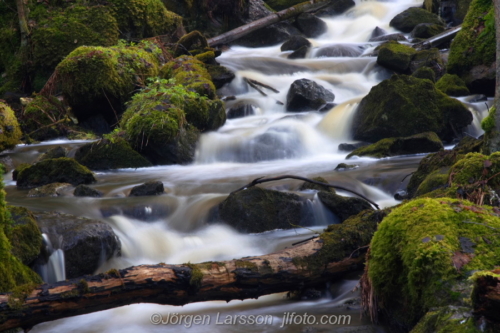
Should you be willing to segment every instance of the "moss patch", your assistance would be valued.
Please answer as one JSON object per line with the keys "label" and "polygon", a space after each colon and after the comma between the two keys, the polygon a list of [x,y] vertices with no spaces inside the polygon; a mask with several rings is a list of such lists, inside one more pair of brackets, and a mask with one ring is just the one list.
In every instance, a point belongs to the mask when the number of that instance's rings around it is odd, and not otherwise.
{"label": "moss patch", "polygon": [[412,327],[430,308],[452,304],[460,305],[463,298],[469,297],[470,289],[459,290],[454,287],[466,278],[469,271],[490,268],[500,264],[500,238],[496,230],[500,230],[500,217],[492,208],[475,206],[471,202],[447,198],[435,199],[426,198],[414,200],[393,210],[380,225],[372,240],[370,247],[371,252],[368,264],[368,274],[378,299],[379,307],[390,312],[393,320],[406,327]]}
{"label": "moss patch", "polygon": [[482,332],[476,328],[471,312],[471,309],[467,307],[460,307],[448,306],[444,307],[438,308],[428,312],[411,331],[410,333],[425,333],[429,332],[446,333],[446,332],[453,333],[477,333]]}
{"label": "moss patch", "polygon": [[21,121],[21,125],[25,133],[25,135],[32,139],[39,141],[47,140],[65,136],[67,133],[67,128],[66,124],[72,121],[71,120],[66,113],[66,110],[62,104],[57,98],[52,96],[48,98],[41,95],[37,95],[32,102],[29,103],[25,109]]}
{"label": "moss patch", "polygon": [[450,96],[460,96],[469,95],[469,91],[463,80],[459,76],[452,74],[446,74],[440,78],[436,83],[436,88],[440,90],[446,94]]}
{"label": "moss patch", "polygon": [[379,52],[377,59],[377,63],[382,66],[395,71],[399,72],[403,72],[407,70],[413,57],[417,52],[416,50],[409,46],[401,44],[396,41],[390,41],[378,47]]}
{"label": "moss patch", "polygon": [[20,138],[22,134],[16,117],[12,109],[6,104],[0,101],[0,151],[12,148],[18,143]]}
{"label": "moss patch", "polygon": [[7,237],[12,245],[12,254],[18,258],[23,264],[28,265],[39,255],[42,245],[42,235],[34,217],[29,210],[23,207],[7,206],[8,210],[14,223],[6,231]]}

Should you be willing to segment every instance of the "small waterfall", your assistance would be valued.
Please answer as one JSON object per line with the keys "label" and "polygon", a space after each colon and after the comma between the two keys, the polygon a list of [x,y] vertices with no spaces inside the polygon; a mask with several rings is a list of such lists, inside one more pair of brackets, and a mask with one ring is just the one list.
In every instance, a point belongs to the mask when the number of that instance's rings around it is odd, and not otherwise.
{"label": "small waterfall", "polygon": [[356,110],[358,105],[361,98],[357,98],[343,103],[333,108],[323,119],[317,126],[319,130],[333,139],[339,141],[343,140],[348,141],[351,139],[351,135],[350,131]]}
{"label": "small waterfall", "polygon": [[46,283],[52,283],[66,279],[65,271],[64,252],[62,249],[54,249],[47,235],[44,233],[42,233],[44,250],[41,252],[46,254],[46,258],[41,258],[41,263],[35,265],[34,269],[42,278]]}
{"label": "small waterfall", "polygon": [[320,226],[326,226],[332,224],[337,224],[341,222],[332,212],[327,209],[321,201],[316,192],[312,200],[308,200],[308,204],[310,207],[313,213],[315,221],[315,225]]}

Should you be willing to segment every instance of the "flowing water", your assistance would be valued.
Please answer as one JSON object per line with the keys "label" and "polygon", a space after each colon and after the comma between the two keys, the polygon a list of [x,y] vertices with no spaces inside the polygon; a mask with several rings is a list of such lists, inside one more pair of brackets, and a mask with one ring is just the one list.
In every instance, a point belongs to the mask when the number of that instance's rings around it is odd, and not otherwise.
{"label": "flowing water", "polygon": [[[403,178],[414,170],[423,155],[398,157],[383,159],[360,158],[348,161],[359,166],[353,170],[335,171],[337,165],[345,161],[346,153],[337,151],[339,143],[352,142],[349,129],[359,101],[375,85],[390,75],[376,64],[376,58],[357,54],[368,54],[378,43],[367,43],[375,26],[394,32],[389,26],[390,19],[410,6],[419,6],[421,2],[410,0],[392,1],[357,1],[356,6],[341,16],[323,18],[329,30],[318,38],[310,40],[314,47],[306,59],[290,60],[286,58],[288,52],[280,52],[280,45],[255,49],[233,46],[218,58],[219,63],[235,71],[237,79],[219,91],[221,95],[236,95],[237,101],[227,103],[228,108],[237,103],[245,102],[254,105],[255,115],[229,120],[218,131],[204,134],[200,139],[194,163],[183,166],[175,165],[97,173],[97,183],[93,186],[105,194],[103,198],[78,198],[71,195],[53,198],[26,198],[26,191],[17,190],[9,174],[5,179],[9,203],[37,210],[56,210],[76,215],[100,219],[110,224],[122,242],[122,255],[104,264],[99,271],[136,265],[163,262],[174,264],[230,259],[269,253],[283,248],[321,231],[325,225],[336,222],[336,218],[326,210],[313,191],[296,192],[309,199],[316,218],[315,225],[307,229],[277,230],[259,234],[241,234],[224,225],[205,225],[209,210],[227,197],[228,193],[248,183],[257,177],[290,174],[306,177],[322,176],[328,181],[361,193],[384,207],[396,204],[393,193],[405,188],[408,178],[402,183]],[[284,294],[269,295],[255,300],[198,303],[180,307],[140,304],[37,325],[32,332],[103,332],[170,331],[269,332],[349,332],[345,326],[362,328],[364,332],[382,331],[359,317],[359,304],[348,300],[356,298],[357,275],[331,285],[319,300],[291,300]],[[288,88],[294,80],[310,78],[334,93],[336,106],[327,112],[286,113],[280,102],[285,102]],[[64,140],[26,146],[19,146],[9,154],[16,162],[34,162],[40,154],[55,146],[62,145],[74,150],[84,143]],[[319,325],[289,324],[283,316],[294,312],[300,315],[351,315],[350,325]],[[165,319],[168,314],[200,314],[210,319],[210,325],[151,325],[150,316],[159,312]],[[160,180],[165,184],[166,194],[158,197],[126,198],[130,188],[149,180]],[[218,318],[237,314],[270,316],[265,325],[221,325]],[[468,130],[470,135],[480,136],[479,123],[487,111],[484,102],[467,104],[474,113],[475,122]],[[320,47],[341,43],[350,57],[317,57]],[[64,278],[60,272],[61,252],[54,249],[46,275],[50,279]],[[244,78],[253,79],[280,90],[265,97],[244,83]],[[263,187],[287,191],[298,191],[301,181],[284,181],[262,184]],[[118,214],[110,215],[110,207]]]}

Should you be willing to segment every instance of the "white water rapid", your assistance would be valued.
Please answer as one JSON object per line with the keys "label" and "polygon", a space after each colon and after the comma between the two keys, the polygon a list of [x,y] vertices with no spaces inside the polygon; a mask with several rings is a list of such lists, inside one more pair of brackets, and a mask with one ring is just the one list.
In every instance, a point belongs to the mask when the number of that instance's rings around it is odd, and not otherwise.
{"label": "white water rapid", "polygon": [[[362,55],[353,57],[314,57],[319,47],[334,44],[343,44],[349,49],[367,54],[378,44],[367,42],[374,28],[379,27],[390,33],[395,31],[389,25],[390,20],[408,7],[421,5],[422,1],[409,0],[363,1],[356,0],[356,6],[343,15],[323,18],[329,30],[317,39],[309,39],[314,47],[306,59],[287,60],[287,52],[280,52],[280,45],[255,49],[233,46],[217,58],[218,62],[234,71],[237,77],[219,92],[222,96],[236,95],[236,101],[226,103],[228,108],[243,101],[256,106],[255,115],[229,120],[217,131],[203,134],[198,145],[195,162],[190,165],[163,166],[133,170],[129,169],[97,173],[98,182],[94,187],[104,193],[104,198],[57,197],[53,198],[26,198],[26,191],[17,190],[9,174],[6,179],[9,203],[35,210],[56,210],[76,215],[97,218],[109,223],[121,240],[123,254],[104,264],[99,271],[141,264],[165,262],[175,264],[213,260],[217,261],[269,253],[311,236],[337,220],[323,206],[312,191],[297,193],[309,198],[316,220],[315,226],[284,231],[277,230],[259,234],[241,234],[226,226],[205,224],[209,210],[227,197],[228,193],[258,177],[291,174],[306,177],[322,176],[331,183],[350,188],[377,202],[383,207],[396,204],[392,194],[405,187],[401,180],[415,169],[422,156],[406,156],[383,159],[361,158],[348,161],[359,166],[354,170],[334,171],[337,165],[345,161],[346,153],[337,151],[340,143],[351,142],[350,125],[358,103],[370,88],[389,76],[388,72],[376,65],[376,58]],[[376,332],[383,330],[359,318],[359,303],[347,305],[345,301],[356,298],[357,275],[331,286],[321,300],[289,300],[285,294],[270,295],[254,300],[198,303],[181,307],[139,304],[37,325],[31,332],[207,332],[313,332],[307,325],[284,325],[284,313],[322,315],[351,315],[351,324],[314,326],[314,332],[348,332],[345,327],[359,327],[361,332]],[[289,113],[277,101],[285,102],[288,88],[293,81],[303,78],[311,79],[334,93],[336,106],[326,113],[313,112]],[[165,316],[170,313],[208,315],[211,319],[210,325],[151,325],[150,318],[155,312]],[[73,148],[83,144],[78,142],[60,141],[28,146],[19,146],[10,154],[12,158],[31,163],[41,153],[60,144]],[[272,316],[272,325],[217,325],[217,314],[221,316],[241,314]],[[152,198],[126,198],[130,188],[150,180],[163,181],[167,194]],[[105,216],[101,213],[110,206],[119,210],[130,206],[142,210],[147,221],[134,219],[124,214]],[[278,89],[279,93],[264,97],[244,83],[244,78],[253,79]],[[470,127],[470,135],[481,135],[479,123],[487,109],[482,102],[468,105],[474,110],[476,124]],[[263,184],[263,187],[297,192],[301,181],[285,181]]]}

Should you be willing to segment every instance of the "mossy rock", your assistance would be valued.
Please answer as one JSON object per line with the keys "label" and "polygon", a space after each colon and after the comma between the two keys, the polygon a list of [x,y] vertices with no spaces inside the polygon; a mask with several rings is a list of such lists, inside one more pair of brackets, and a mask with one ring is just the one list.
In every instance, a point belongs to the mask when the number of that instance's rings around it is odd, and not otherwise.
{"label": "mossy rock", "polygon": [[426,67],[431,68],[435,73],[436,77],[442,76],[444,71],[445,65],[442,59],[439,49],[435,48],[430,48],[432,49],[422,50],[417,52],[413,57],[410,64],[409,68],[410,72],[414,73],[416,71],[421,68]]}
{"label": "mossy rock", "polygon": [[424,23],[420,23],[415,26],[411,33],[411,36],[415,38],[420,38],[427,39],[436,35],[443,32],[445,28],[442,24]]}
{"label": "mossy rock", "polygon": [[428,175],[426,177],[419,186],[416,191],[415,197],[419,197],[423,195],[436,190],[442,188],[446,187],[448,183],[448,177],[449,179],[448,172],[449,168],[445,167],[438,170],[434,171]]}
{"label": "mossy rock", "polygon": [[371,89],[370,93],[361,100],[353,121],[353,132],[355,140],[374,142],[385,138],[396,137],[405,137],[428,131],[435,132],[445,142],[451,141],[457,132],[461,133],[472,120],[472,115],[462,103],[437,90],[431,81],[404,75],[394,75],[389,79],[383,81]]}
{"label": "mossy rock", "polygon": [[446,94],[450,96],[464,96],[470,94],[469,90],[462,79],[458,76],[454,74],[446,74],[440,78],[436,83],[436,88],[440,90]]}
{"label": "mossy rock", "polygon": [[21,121],[21,126],[28,137],[34,140],[39,141],[48,140],[65,136],[67,132],[67,124],[65,127],[65,123],[71,122],[62,103],[55,96],[46,97],[38,94],[25,108]]}
{"label": "mossy rock", "polygon": [[450,305],[464,305],[463,300],[468,298],[472,289],[467,279],[473,270],[491,268],[500,265],[500,238],[493,235],[500,226],[500,217],[488,206],[477,206],[467,201],[447,198],[433,199],[425,198],[414,200],[395,208],[380,224],[370,244],[370,257],[367,264],[369,277],[378,305],[379,313],[385,313],[391,324],[407,330],[414,326],[423,315],[432,308]]}
{"label": "mossy rock", "polygon": [[451,74],[456,74],[464,80],[471,93],[482,93],[488,95],[494,95],[495,79],[495,67],[496,45],[494,21],[494,9],[492,0],[473,0],[462,25],[462,29],[458,33],[451,44],[447,67],[447,72]]}
{"label": "mossy rock", "polygon": [[383,139],[373,144],[364,147],[358,148],[349,154],[346,158],[349,158],[353,156],[366,156],[378,158],[401,155],[412,154],[435,152],[444,148],[442,143],[438,136],[433,132],[426,132],[407,137],[399,138],[389,138]]}
{"label": "mossy rock", "polygon": [[225,84],[230,83],[235,77],[235,73],[223,66],[219,65],[204,64],[207,70],[216,89],[218,89],[222,88]]}
{"label": "mossy rock", "polygon": [[209,48],[209,46],[205,37],[198,31],[196,30],[182,36],[176,44],[174,50],[174,57],[178,57],[182,55],[188,55],[193,53],[189,52],[192,50]]}
{"label": "mossy rock", "polygon": [[68,150],[65,148],[61,146],[57,146],[57,147],[51,149],[46,152],[40,157],[39,161],[45,160],[48,159],[64,157],[67,157]]}
{"label": "mossy rock", "polygon": [[13,110],[6,104],[0,101],[0,151],[13,148],[17,144],[18,144],[22,134],[16,117]]}
{"label": "mossy rock", "polygon": [[431,68],[427,67],[421,67],[416,70],[416,71],[412,73],[412,77],[413,76],[420,79],[427,79],[433,82],[436,82],[436,74]]}
{"label": "mossy rock", "polygon": [[79,163],[75,159],[63,157],[64,158],[49,159],[37,163],[20,171],[17,176],[17,188],[33,188],[48,184],[57,182],[62,183],[69,183],[75,186],[82,184],[88,184],[96,181],[92,172],[84,166]]}
{"label": "mossy rock", "polygon": [[[313,183],[305,181],[299,188],[299,191],[312,190],[319,191],[323,191],[332,193],[336,193],[334,188],[323,185]],[[315,181],[328,184],[328,181],[322,177],[315,177],[311,180]]]}
{"label": "mossy rock", "polygon": [[100,191],[85,185],[78,185],[75,189],[73,193],[75,197],[102,197],[103,193]]}
{"label": "mossy rock", "polygon": [[134,168],[147,167],[152,165],[150,162],[133,149],[125,139],[117,136],[110,136],[112,137],[102,139],[96,142],[87,144],[79,148],[75,154],[76,161],[92,170],[104,170],[124,168]]}
{"label": "mossy rock", "polygon": [[357,197],[347,197],[341,196],[337,194],[321,191],[317,194],[322,203],[334,214],[338,217],[341,223],[350,217],[356,215],[362,211],[367,210],[373,209],[369,203],[365,200]]}
{"label": "mossy rock", "polygon": [[117,44],[119,35],[118,25],[116,20],[107,7],[103,6],[88,6],[76,5],[64,9],[58,8],[51,8],[50,13],[44,18],[37,21],[38,25],[33,31],[32,37],[33,45],[33,55],[37,66],[52,71],[57,65],[62,60],[75,49],[83,45],[90,46],[111,46]]}
{"label": "mossy rock", "polygon": [[42,246],[42,235],[32,213],[27,209],[23,207],[8,206],[7,208],[13,221],[12,225],[7,230],[7,237],[12,245],[12,254],[18,258],[23,264],[28,265],[34,261],[40,253]]}
{"label": "mossy rock", "polygon": [[295,194],[263,189],[255,186],[244,190],[230,194],[223,202],[219,204],[219,213],[221,221],[228,224],[237,230],[246,233],[258,233],[276,229],[289,229],[294,228],[302,224],[302,216],[305,216],[306,202]]}
{"label": "mossy rock", "polygon": [[131,96],[136,84],[141,83],[149,77],[158,76],[160,59],[162,53],[160,48],[155,43],[142,43],[135,46],[127,46],[123,45],[108,48],[100,47],[83,46],[76,49],[72,52],[57,66],[56,70],[62,84],[62,91],[74,114],[81,122],[93,116],[101,115],[110,124],[116,123],[118,114],[123,112],[124,104]]}
{"label": "mossy rock", "polygon": [[164,35],[174,35],[179,32],[184,30],[182,23],[182,17],[168,10],[161,0],[109,0],[110,5],[109,7],[118,24],[119,30],[123,38],[128,40],[135,39],[139,39]]}
{"label": "mossy rock", "polygon": [[439,25],[443,26],[444,22],[436,15],[422,8],[412,7],[395,16],[390,22],[390,26],[401,31],[406,33],[410,33],[418,24],[425,23],[430,23]]}
{"label": "mossy rock", "polygon": [[444,306],[432,310],[426,313],[425,315],[411,331],[410,333],[444,332],[463,333],[478,333],[483,332],[477,328],[472,313],[472,309],[469,307]]}
{"label": "mossy rock", "polygon": [[408,68],[413,57],[417,51],[411,47],[394,41],[390,41],[385,43],[378,48],[378,52],[377,63],[382,66],[395,71],[400,72],[405,72]]}
{"label": "mossy rock", "polygon": [[465,192],[468,192],[468,188],[469,186],[471,191],[480,188],[487,192],[489,187],[490,188],[496,191],[500,189],[500,179],[497,175],[500,171],[500,151],[487,156],[479,153],[469,153],[455,163],[451,168],[449,172],[449,181],[458,186],[464,187]]}

